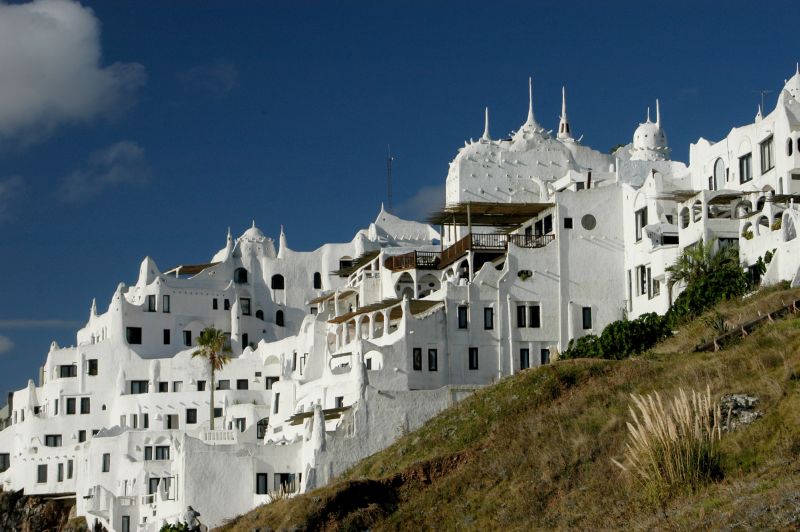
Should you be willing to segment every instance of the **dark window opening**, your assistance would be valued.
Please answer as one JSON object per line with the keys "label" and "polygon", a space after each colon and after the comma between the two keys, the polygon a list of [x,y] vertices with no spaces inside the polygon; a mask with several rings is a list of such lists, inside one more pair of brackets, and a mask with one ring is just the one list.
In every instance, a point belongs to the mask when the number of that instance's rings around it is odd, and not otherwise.
{"label": "dark window opening", "polygon": [[147,296],[147,311],[150,312],[156,312],[156,296],[153,294]]}
{"label": "dark window opening", "polygon": [[530,352],[528,348],[520,348],[520,369],[528,369],[530,366]]}
{"label": "dark window opening", "polygon": [[469,370],[478,370],[478,347],[469,347]]}
{"label": "dark window opening", "polygon": [[168,329],[164,329],[163,332],[163,342],[165,345],[169,345],[171,340],[170,335],[170,330]]}
{"label": "dark window opening", "polygon": [[248,283],[248,271],[244,268],[238,268],[234,270],[233,279],[234,283]]}
{"label": "dark window opening", "polygon": [[437,371],[438,367],[438,354],[437,349],[428,349],[428,367],[429,371]]}
{"label": "dark window opening", "polygon": [[564,228],[567,229],[573,229],[573,219],[570,217],[565,217],[564,220]]}
{"label": "dark window opening", "polygon": [[322,287],[322,278],[320,272],[315,272],[313,276],[313,288],[318,290],[323,288]]}
{"label": "dark window opening", "polygon": [[241,298],[240,301],[240,307],[242,315],[249,316],[251,315],[251,299],[249,298]]}
{"label": "dark window opening", "polygon": [[285,287],[285,281],[283,275],[279,274],[276,274],[271,277],[271,288],[274,290],[283,290]]}
{"label": "dark window opening", "polygon": [[256,494],[264,495],[268,494],[268,473],[256,473]]}
{"label": "dark window opening", "polygon": [[541,326],[540,319],[540,305],[533,305],[528,307],[528,327],[533,328],[538,328]]}
{"label": "dark window opening", "polygon": [[193,408],[190,408],[186,410],[186,424],[196,424],[197,422],[197,409]]}
{"label": "dark window opening", "polygon": [[264,314],[263,310],[260,309],[256,311],[255,316],[258,319],[263,321],[264,319]]}
{"label": "dark window opening", "polygon": [[73,364],[69,365],[63,365],[59,366],[59,374],[60,378],[77,377],[77,366]]}
{"label": "dark window opening", "polygon": [[162,312],[165,313],[170,313],[170,295],[164,294],[162,297]]}
{"label": "dark window opening", "polygon": [[192,336],[191,331],[187,330],[183,330],[183,341],[185,346],[191,346],[192,344]]}
{"label": "dark window opening", "polygon": [[67,398],[66,401],[66,414],[71,415],[77,414],[76,413],[76,398]]}
{"label": "dark window opening", "polygon": [[277,326],[284,327],[284,311],[279,309],[276,313],[275,319],[275,323]]}
{"label": "dark window opening", "polygon": [[582,307],[582,316],[583,328],[584,330],[592,328],[592,311],[591,307]]}
{"label": "dark window opening", "polygon": [[142,344],[142,327],[126,327],[126,339],[129,344]]}
{"label": "dark window opening", "polygon": [[459,306],[457,311],[458,323],[458,329],[466,329],[468,326],[468,307],[464,306]]}
{"label": "dark window opening", "polygon": [[98,359],[90,359],[88,360],[87,371],[88,375],[93,376],[97,376],[98,374]]}
{"label": "dark window opening", "polygon": [[90,398],[86,397],[82,397],[80,401],[80,413],[83,414],[89,414],[90,412]]}
{"label": "dark window opening", "polygon": [[247,379],[237,379],[236,384],[236,389],[239,390],[247,390],[248,388],[248,384],[249,384]]}
{"label": "dark window opening", "polygon": [[412,348],[412,358],[413,370],[420,371],[422,370],[422,348]]}
{"label": "dark window opening", "polygon": [[484,307],[484,329],[488,330],[492,330],[494,326],[494,315],[492,307]]}

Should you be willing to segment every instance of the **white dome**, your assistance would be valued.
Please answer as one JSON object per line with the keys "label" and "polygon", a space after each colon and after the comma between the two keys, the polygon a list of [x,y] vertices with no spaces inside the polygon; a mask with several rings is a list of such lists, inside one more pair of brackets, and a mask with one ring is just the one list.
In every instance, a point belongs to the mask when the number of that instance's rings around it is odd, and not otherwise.
{"label": "white dome", "polygon": [[800,101],[800,70],[797,70],[795,74],[785,83],[784,90],[788,91],[796,100]]}
{"label": "white dome", "polygon": [[245,231],[242,235],[241,240],[245,240],[257,242],[261,242],[266,238],[264,234],[260,229],[254,225]]}
{"label": "white dome", "polygon": [[663,129],[657,124],[649,121],[639,125],[639,127],[634,131],[633,142],[634,149],[645,150],[654,150],[667,148],[667,139]]}

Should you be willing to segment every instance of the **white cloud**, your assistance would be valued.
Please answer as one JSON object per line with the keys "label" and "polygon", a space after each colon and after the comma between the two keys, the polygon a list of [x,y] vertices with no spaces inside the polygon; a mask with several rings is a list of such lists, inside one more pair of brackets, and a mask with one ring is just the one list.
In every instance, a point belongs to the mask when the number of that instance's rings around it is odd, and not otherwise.
{"label": "white cloud", "polygon": [[14,347],[14,343],[7,337],[3,335],[0,335],[0,355],[1,355],[9,351]]}
{"label": "white cloud", "polygon": [[0,140],[11,139],[23,143],[29,143],[45,136],[62,123],[85,121],[122,112],[133,103],[135,93],[146,81],[145,67],[137,63],[115,63],[102,68],[99,34],[100,23],[91,9],[69,0],[35,0],[29,3],[9,5],[0,0]]}
{"label": "white cloud", "polygon": [[396,207],[396,215],[409,219],[421,221],[425,221],[428,215],[443,207],[445,202],[445,185],[437,185],[423,187],[418,190],[416,194]]}
{"label": "white cloud", "polygon": [[225,62],[218,61],[213,63],[199,65],[177,73],[176,75],[177,79],[189,88],[196,89],[206,93],[213,97],[218,98],[223,97],[237,86],[239,81],[239,72],[235,65]]}
{"label": "white cloud", "polygon": [[107,189],[123,185],[134,186],[141,186],[150,179],[151,171],[146,161],[144,149],[135,142],[131,141],[120,141],[104,149],[91,154],[86,168],[73,172],[63,179],[59,191],[60,199],[66,202],[75,203],[88,200]]}
{"label": "white cloud", "polygon": [[0,221],[7,219],[14,204],[20,196],[25,187],[24,180],[19,176],[12,176],[7,178],[0,180]]}

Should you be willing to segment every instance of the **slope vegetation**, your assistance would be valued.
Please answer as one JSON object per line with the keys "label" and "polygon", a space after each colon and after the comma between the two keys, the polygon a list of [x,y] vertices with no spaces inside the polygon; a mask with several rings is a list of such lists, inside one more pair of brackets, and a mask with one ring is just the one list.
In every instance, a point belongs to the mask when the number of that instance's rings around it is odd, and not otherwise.
{"label": "slope vegetation", "polygon": [[[335,483],[301,496],[265,505],[231,522],[222,529],[248,531],[259,528],[310,530],[483,529],[579,528],[583,529],[636,528],[788,528],[800,521],[800,314],[765,323],[748,336],[718,352],[694,353],[694,346],[731,327],[800,297],[800,290],[767,290],[738,302],[728,301],[695,321],[642,357],[623,360],[584,359],[564,361],[519,373],[473,395],[383,451],[362,461]],[[611,462],[623,459],[632,393],[672,395],[680,388],[704,390],[709,386],[713,397],[742,392],[757,397],[761,418],[721,437],[723,478],[695,491],[681,490],[657,502],[646,496],[638,483]]]}

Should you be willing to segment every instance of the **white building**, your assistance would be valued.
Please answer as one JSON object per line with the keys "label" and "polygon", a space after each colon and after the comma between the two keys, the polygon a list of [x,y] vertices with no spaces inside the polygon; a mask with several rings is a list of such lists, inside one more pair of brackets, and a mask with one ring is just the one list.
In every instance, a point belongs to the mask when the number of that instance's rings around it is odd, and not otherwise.
{"label": "white building", "polygon": [[[764,281],[797,280],[800,264],[795,197],[800,191],[800,72],[787,81],[773,111],[714,143],[701,139],[691,147],[689,166],[671,160],[658,102],[655,123],[649,117],[635,129],[632,142],[609,155],[589,148],[574,138],[564,99],[555,137],[534,118],[532,89],[527,119],[509,139],[491,139],[487,111],[484,135],[461,148],[450,165],[446,185],[447,205],[429,220],[440,229],[399,218],[381,209],[376,220],[347,243],[325,245],[310,253],[291,250],[282,229],[277,246],[254,225],[235,240],[229,232],[226,243],[206,264],[181,265],[162,273],[151,258],[145,258],[134,286],[119,285],[103,313],[93,303],[86,326],[77,332],[77,346],[63,348],[53,344],[37,381],[12,394],[0,420],[0,481],[5,489],[24,489],[25,493],[75,495],[78,513],[113,530],[157,530],[163,522],[176,520],[188,503],[200,511],[206,524],[214,525],[268,500],[276,491],[300,492],[323,484],[361,458],[380,450],[477,388],[526,368],[546,363],[576,337],[598,333],[612,321],[651,312],[665,312],[675,294],[668,293],[666,269],[685,247],[715,236],[721,245],[739,245],[746,266],[769,261]],[[229,333],[233,358],[217,375],[214,411],[216,430],[210,430],[209,373],[202,359],[192,358],[199,332],[210,325]]]}

